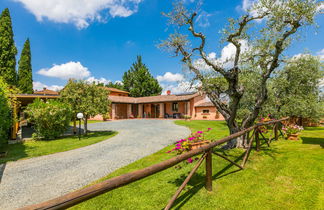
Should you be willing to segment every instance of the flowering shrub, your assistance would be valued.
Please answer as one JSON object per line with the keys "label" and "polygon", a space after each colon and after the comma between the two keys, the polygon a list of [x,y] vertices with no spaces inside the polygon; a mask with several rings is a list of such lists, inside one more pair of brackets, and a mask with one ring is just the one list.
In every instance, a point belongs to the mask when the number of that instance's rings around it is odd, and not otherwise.
{"label": "flowering shrub", "polygon": [[289,126],[284,126],[282,129],[287,136],[291,135],[292,134],[296,134],[303,130],[303,127],[302,126],[294,125],[287,125]]}
{"label": "flowering shrub", "polygon": [[[204,134],[205,133],[209,132],[212,129],[210,128],[209,128],[205,131],[198,131],[195,133],[191,133],[191,134],[188,138],[184,139],[180,139],[180,140],[176,142],[175,147],[171,150],[166,153],[176,152],[178,156],[179,155],[185,152],[187,152],[191,150],[191,145],[194,143],[203,142],[201,141],[206,141]],[[190,158],[186,160],[188,163],[192,163],[194,159]]]}
{"label": "flowering shrub", "polygon": [[72,116],[72,111],[69,105],[58,101],[52,100],[45,102],[41,101],[40,99],[36,99],[33,103],[28,105],[25,111],[28,116],[28,121],[34,124],[35,134],[33,134],[33,138],[38,139],[54,139],[58,137],[64,133],[68,129]]}

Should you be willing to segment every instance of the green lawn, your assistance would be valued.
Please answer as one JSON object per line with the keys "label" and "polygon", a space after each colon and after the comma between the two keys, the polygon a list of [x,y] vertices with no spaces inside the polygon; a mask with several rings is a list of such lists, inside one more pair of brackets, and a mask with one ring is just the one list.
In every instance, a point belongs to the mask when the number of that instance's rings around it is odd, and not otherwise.
{"label": "green lawn", "polygon": [[[324,133],[324,127],[320,128],[309,128],[303,132],[301,140],[297,141],[280,140],[272,143],[270,148],[263,144],[260,152],[252,152],[244,170],[238,171],[236,167],[216,156],[213,157],[213,192],[207,192],[204,188],[204,165],[199,169],[175,203],[174,209],[293,209],[324,209]],[[162,209],[189,173],[194,164],[188,164],[180,163],[181,169],[171,168],[131,184],[99,196],[74,207],[76,209]],[[151,165],[167,159],[175,155],[165,153],[172,147],[170,146],[154,154],[146,157],[118,170],[99,181],[113,177]],[[209,127],[213,128],[208,138],[219,138],[228,135],[225,123],[217,121],[176,121],[176,124],[189,126],[195,130],[204,130]],[[236,149],[225,152],[230,159],[240,161],[242,150]]]}
{"label": "green lawn", "polygon": [[73,136],[63,137],[55,140],[41,141],[34,141],[32,140],[21,143],[13,144],[5,144],[0,146],[1,151],[9,151],[6,157],[0,159],[0,163],[4,163],[10,161],[15,161],[21,159],[34,157],[56,153],[70,150],[82,147],[89,145],[108,139],[117,134],[117,132],[109,131],[103,132],[93,132],[89,133],[87,137],[83,136],[80,141],[77,136]]}

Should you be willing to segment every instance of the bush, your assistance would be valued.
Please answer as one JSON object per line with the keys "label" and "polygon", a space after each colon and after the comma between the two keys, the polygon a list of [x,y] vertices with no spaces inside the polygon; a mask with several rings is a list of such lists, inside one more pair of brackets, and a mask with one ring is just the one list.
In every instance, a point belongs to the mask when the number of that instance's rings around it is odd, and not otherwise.
{"label": "bush", "polygon": [[66,131],[69,126],[70,121],[72,116],[72,112],[70,106],[64,103],[54,100],[50,100],[44,103],[41,99],[36,99],[33,103],[28,105],[25,111],[27,115],[28,122],[34,123],[35,133],[32,138],[39,139],[54,139],[60,136]]}
{"label": "bush", "polygon": [[5,82],[3,81],[1,77],[0,78],[0,144],[3,142],[7,141],[10,127],[11,125],[10,105],[9,92],[9,88]]}

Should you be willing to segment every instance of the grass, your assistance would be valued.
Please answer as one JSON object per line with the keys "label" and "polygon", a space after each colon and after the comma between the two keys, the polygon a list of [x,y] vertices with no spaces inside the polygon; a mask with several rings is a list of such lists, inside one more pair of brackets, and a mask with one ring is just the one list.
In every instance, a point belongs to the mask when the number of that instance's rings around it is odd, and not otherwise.
{"label": "grass", "polygon": [[94,144],[112,137],[116,135],[118,132],[108,131],[104,131],[102,132],[92,132],[87,135],[89,136],[82,136],[81,140],[78,139],[78,136],[69,136],[60,138],[55,140],[41,141],[36,141],[32,140],[21,143],[13,144],[5,144],[0,147],[2,151],[7,151],[8,153],[6,157],[0,159],[0,164],[5,162],[34,157],[46,155],[70,150]]}
{"label": "grass", "polygon": [[[204,187],[204,166],[200,167],[179,197],[175,202],[174,209],[301,209],[324,209],[324,152],[323,148],[324,138],[324,128],[307,128],[302,134],[301,140],[297,141],[281,140],[273,142],[270,148],[263,144],[260,152],[252,151],[245,170],[240,171],[234,166],[217,156],[213,156],[213,192],[207,192]],[[163,209],[195,164],[179,163],[180,169],[173,167],[139,181],[104,194],[73,207],[75,209]],[[143,168],[167,159],[175,155],[165,153],[173,146],[169,146],[154,154],[146,157],[116,171],[97,182],[129,172]],[[194,130],[204,130],[209,127],[214,128],[208,135],[217,139],[228,134],[225,123],[218,121],[176,121],[176,124],[188,126]],[[225,152],[230,159],[240,162],[241,155],[243,151],[238,149]]]}

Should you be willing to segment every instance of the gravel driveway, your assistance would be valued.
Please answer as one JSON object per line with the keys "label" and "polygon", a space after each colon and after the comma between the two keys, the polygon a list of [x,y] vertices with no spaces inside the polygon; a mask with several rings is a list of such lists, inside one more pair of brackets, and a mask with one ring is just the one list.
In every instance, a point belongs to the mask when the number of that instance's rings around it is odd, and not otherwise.
{"label": "gravel driveway", "polygon": [[0,209],[12,209],[54,198],[82,187],[110,173],[119,168],[129,164],[141,158],[151,154],[171,144],[181,137],[187,137],[190,133],[189,129],[184,127],[175,125],[172,120],[139,120],[125,120],[92,124],[89,124],[89,130],[114,130],[119,132],[119,134],[105,141],[81,148],[65,152],[39,157],[7,163],[5,167],[0,165],[0,170],[4,167],[3,174],[0,185]]}

